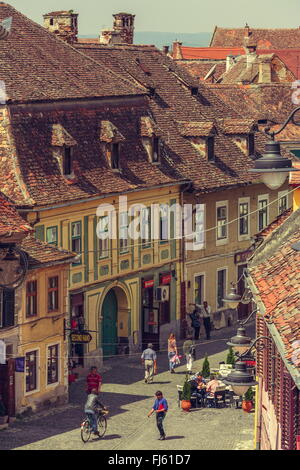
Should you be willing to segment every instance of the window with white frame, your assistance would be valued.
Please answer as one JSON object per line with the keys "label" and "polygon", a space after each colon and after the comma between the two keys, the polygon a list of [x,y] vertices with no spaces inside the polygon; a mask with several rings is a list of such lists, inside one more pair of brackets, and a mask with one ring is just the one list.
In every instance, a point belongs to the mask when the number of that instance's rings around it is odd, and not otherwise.
{"label": "window with white frame", "polygon": [[35,351],[27,352],[25,356],[25,388],[26,392],[30,392],[37,389],[38,379],[38,352],[36,349]]}
{"label": "window with white frame", "polygon": [[119,216],[119,239],[120,253],[127,253],[128,251],[128,213],[126,212],[121,212]]}
{"label": "window with white frame", "polygon": [[99,228],[99,258],[107,258],[109,255],[109,216],[108,215],[100,217],[98,226]]}
{"label": "window with white frame", "polygon": [[288,191],[286,190],[287,191],[282,191],[278,192],[278,215],[282,214],[284,211],[288,209]]}
{"label": "window with white frame", "polygon": [[56,226],[52,226],[54,227],[48,227],[46,230],[46,239],[47,243],[51,244],[58,245],[58,227]]}
{"label": "window with white frame", "polygon": [[250,198],[240,198],[238,201],[238,231],[239,239],[248,238],[250,235],[250,218],[249,214],[250,210]]}
{"label": "window with white frame", "polygon": [[168,204],[161,204],[159,210],[160,208],[160,224],[159,228],[160,238],[161,241],[167,241],[169,238],[169,208]]}
{"label": "window with white frame", "polygon": [[220,240],[222,242],[226,242],[228,238],[228,201],[220,201],[216,203],[216,220],[217,232],[216,234],[217,244],[220,244]]}
{"label": "window with white frame", "polygon": [[142,208],[141,211],[140,215],[141,219],[141,227],[140,225],[141,234],[142,248],[146,248],[150,246],[151,242],[151,208],[149,207],[147,208]]}
{"label": "window with white frame", "polygon": [[217,308],[223,308],[224,304],[223,299],[226,294],[227,276],[227,270],[228,269],[224,268],[217,271]]}
{"label": "window with white frame", "polygon": [[197,204],[196,206],[196,210],[194,214],[194,244],[197,249],[201,249],[204,248],[205,244],[205,204]]}
{"label": "window with white frame", "polygon": [[268,210],[269,196],[267,195],[262,195],[258,196],[258,213],[257,211],[258,217],[258,231],[260,231],[264,229],[268,224]]}
{"label": "window with white frame", "polygon": [[58,352],[59,350],[59,346],[57,343],[56,345],[52,345],[47,348],[48,352],[47,357],[47,383],[48,385],[59,382],[59,356]]}

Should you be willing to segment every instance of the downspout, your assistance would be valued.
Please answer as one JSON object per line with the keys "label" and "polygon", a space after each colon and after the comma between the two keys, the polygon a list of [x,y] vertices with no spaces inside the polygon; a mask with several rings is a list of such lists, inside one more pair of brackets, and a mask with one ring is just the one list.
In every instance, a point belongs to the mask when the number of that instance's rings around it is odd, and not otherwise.
{"label": "downspout", "polygon": [[182,232],[181,247],[181,256],[182,264],[181,275],[180,290],[182,282],[184,282],[185,290],[185,314],[187,311],[187,288],[186,284],[187,280],[186,254],[185,243],[185,237],[184,216],[184,210],[183,212],[184,204],[184,192],[190,190],[192,186],[192,181],[184,186],[183,186],[180,194],[181,214],[181,228]]}

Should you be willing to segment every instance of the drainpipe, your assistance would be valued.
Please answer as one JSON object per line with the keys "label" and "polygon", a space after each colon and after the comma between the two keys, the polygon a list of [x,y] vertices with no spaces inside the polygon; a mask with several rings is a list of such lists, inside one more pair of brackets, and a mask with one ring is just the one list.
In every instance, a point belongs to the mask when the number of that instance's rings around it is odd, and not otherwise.
{"label": "drainpipe", "polygon": [[[185,284],[185,312],[187,309],[187,285],[186,287],[187,279],[186,254],[185,243],[184,218],[182,212],[182,218],[181,223],[182,231],[181,252],[182,267],[181,272],[181,276],[180,289],[181,291],[181,283],[184,282]],[[183,186],[181,191],[180,198],[180,202],[182,210],[183,210],[184,204],[184,192],[189,190],[193,187],[191,182]]]}

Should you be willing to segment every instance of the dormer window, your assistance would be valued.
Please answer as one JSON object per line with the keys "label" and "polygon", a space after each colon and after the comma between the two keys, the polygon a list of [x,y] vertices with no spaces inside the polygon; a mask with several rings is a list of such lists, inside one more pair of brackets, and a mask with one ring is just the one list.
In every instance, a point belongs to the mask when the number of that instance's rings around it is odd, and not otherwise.
{"label": "dormer window", "polygon": [[160,158],[160,138],[155,136],[154,135],[152,142],[152,161],[155,163],[159,162]]}
{"label": "dormer window", "polygon": [[250,156],[254,155],[255,151],[255,138],[253,133],[250,133],[248,137],[248,155]]}
{"label": "dormer window", "polygon": [[63,172],[64,176],[68,176],[72,175],[73,171],[73,167],[72,148],[70,147],[64,146],[63,151],[64,149],[63,162]]}
{"label": "dormer window", "polygon": [[120,144],[118,143],[112,143],[111,146],[111,165],[112,169],[120,169]]}
{"label": "dormer window", "polygon": [[148,155],[148,158],[151,163],[160,163],[160,156],[161,146],[162,142],[159,136],[159,129],[153,119],[149,116],[144,116],[140,118],[140,134],[142,138],[142,143]]}
{"label": "dormer window", "polygon": [[206,141],[207,149],[207,157],[208,161],[214,161],[214,156],[215,158],[214,151],[214,138],[213,136],[209,136]]}

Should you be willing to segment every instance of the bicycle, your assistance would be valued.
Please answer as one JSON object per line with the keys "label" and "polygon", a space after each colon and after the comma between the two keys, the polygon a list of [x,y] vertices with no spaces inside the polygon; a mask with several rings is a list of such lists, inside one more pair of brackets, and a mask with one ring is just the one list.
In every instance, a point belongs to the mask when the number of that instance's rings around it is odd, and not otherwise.
{"label": "bicycle", "polygon": [[[81,438],[84,443],[88,442],[91,436],[92,432],[92,424],[90,420],[90,417],[87,415],[81,425]],[[97,430],[99,434],[99,437],[103,437],[105,434],[107,427],[107,420],[105,415],[100,411],[98,414],[97,421]]]}

